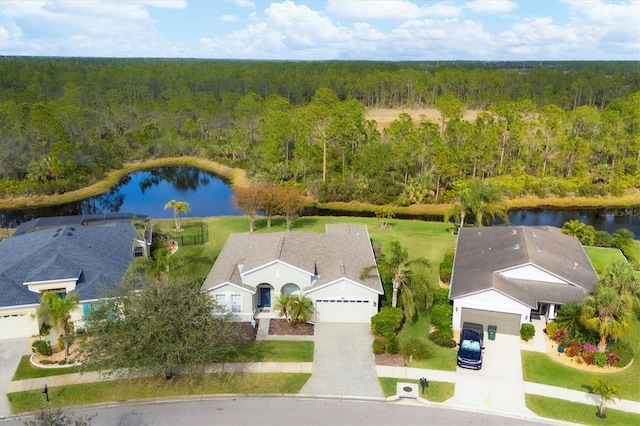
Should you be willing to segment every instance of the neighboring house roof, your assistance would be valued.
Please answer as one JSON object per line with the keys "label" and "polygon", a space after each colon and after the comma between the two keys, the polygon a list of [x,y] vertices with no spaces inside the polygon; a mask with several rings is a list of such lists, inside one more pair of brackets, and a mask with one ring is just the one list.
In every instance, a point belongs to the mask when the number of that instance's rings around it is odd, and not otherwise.
{"label": "neighboring house roof", "polygon": [[112,289],[120,283],[123,274],[132,260],[132,246],[136,233],[131,224],[117,223],[109,223],[101,226],[65,226],[11,237],[0,242],[0,307],[35,304],[40,302],[41,294],[30,291],[25,283],[44,282],[69,279],[78,280],[74,292],[78,294],[81,300],[100,299],[102,289]]}
{"label": "neighboring house roof", "polygon": [[[497,226],[478,228],[464,228],[459,231],[449,298],[454,299],[493,289],[534,309],[538,302],[565,303],[572,301],[581,302],[585,295],[594,290],[598,277],[580,242],[575,238],[564,234],[557,228],[546,226],[527,227],[523,226]],[[527,270],[532,273],[527,277]]]}
{"label": "neighboring house roof", "polygon": [[383,293],[382,284],[377,273],[372,273],[364,280],[360,279],[361,270],[376,264],[366,225],[351,224],[327,225],[326,233],[300,232],[265,233],[253,233],[231,234],[202,286],[203,291],[209,290],[221,283],[230,282],[253,291],[256,289],[243,283],[241,274],[274,262],[283,262],[319,278],[313,284],[301,289],[305,292],[344,277],[381,294]]}

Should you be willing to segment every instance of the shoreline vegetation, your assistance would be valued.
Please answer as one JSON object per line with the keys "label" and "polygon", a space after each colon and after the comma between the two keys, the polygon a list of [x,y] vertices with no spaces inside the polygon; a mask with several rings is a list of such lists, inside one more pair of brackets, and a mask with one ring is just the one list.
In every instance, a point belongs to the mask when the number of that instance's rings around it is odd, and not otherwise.
{"label": "shoreline vegetation", "polygon": [[[51,206],[75,202],[108,192],[120,179],[129,174],[158,167],[192,167],[213,173],[229,184],[233,189],[245,187],[251,184],[251,180],[243,169],[231,167],[215,161],[191,156],[183,156],[148,160],[128,163],[119,169],[110,171],[105,178],[89,186],[62,194],[25,196],[8,198],[0,198],[0,209],[25,209]],[[530,196],[506,200],[509,209],[571,209],[622,208],[634,206],[640,206],[640,190],[623,196],[585,197],[555,197],[542,198]],[[437,216],[442,215],[452,207],[450,203],[442,204],[415,204],[407,207],[397,206],[389,206],[394,215],[415,216]],[[383,206],[360,202],[333,202],[321,203],[309,200],[307,207],[339,212],[353,212],[372,213]]]}

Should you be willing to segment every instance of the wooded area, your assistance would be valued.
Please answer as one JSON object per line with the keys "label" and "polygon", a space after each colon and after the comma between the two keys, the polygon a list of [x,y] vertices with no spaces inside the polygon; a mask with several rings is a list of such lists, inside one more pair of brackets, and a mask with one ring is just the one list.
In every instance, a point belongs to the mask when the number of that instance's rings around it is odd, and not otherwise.
{"label": "wooded area", "polygon": [[[363,201],[381,204],[396,203],[401,205],[450,201],[461,187],[476,177],[490,181],[511,197],[526,195],[619,195],[640,185],[640,70],[635,62],[534,62],[530,63],[468,62],[276,62],[139,59],[44,58],[2,57],[0,61],[0,197],[67,192],[103,178],[105,172],[133,160],[174,156],[193,155],[244,168],[256,180],[290,184],[299,187],[320,201]],[[435,107],[442,114],[439,122],[416,121],[404,114],[381,133],[366,117],[367,107]],[[472,123],[461,119],[466,108],[485,110]]]}

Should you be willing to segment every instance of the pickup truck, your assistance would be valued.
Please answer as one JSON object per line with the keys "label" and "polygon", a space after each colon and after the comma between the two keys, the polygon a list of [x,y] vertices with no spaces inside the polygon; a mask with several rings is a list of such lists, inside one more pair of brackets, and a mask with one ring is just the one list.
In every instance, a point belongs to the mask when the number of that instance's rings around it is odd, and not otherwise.
{"label": "pickup truck", "polygon": [[482,324],[469,323],[465,322],[461,330],[458,354],[457,359],[457,365],[464,368],[479,370],[482,368],[482,351],[484,350],[483,343],[484,332]]}

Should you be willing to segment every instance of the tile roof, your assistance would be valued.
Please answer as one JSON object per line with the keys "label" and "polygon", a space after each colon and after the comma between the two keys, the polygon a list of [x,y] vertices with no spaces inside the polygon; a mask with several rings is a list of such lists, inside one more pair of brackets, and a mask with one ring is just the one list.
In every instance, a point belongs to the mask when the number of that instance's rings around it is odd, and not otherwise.
{"label": "tile roof", "polygon": [[[558,228],[547,226],[497,226],[491,227],[461,229],[458,237],[450,293],[450,298],[454,299],[491,289],[498,291],[535,309],[538,302],[566,303],[570,301],[580,301],[595,288],[598,278],[580,242],[576,239],[561,233]],[[529,265],[530,265],[565,282],[552,283],[540,280],[511,278],[499,274],[499,272]]]}
{"label": "tile roof", "polygon": [[24,283],[55,280],[67,278],[78,278],[75,291],[82,301],[101,298],[101,288],[111,289],[120,283],[123,274],[132,260],[132,244],[136,233],[131,224],[117,223],[109,223],[101,226],[64,226],[11,237],[0,242],[0,307],[35,304],[40,303],[40,294],[29,291]]}
{"label": "tile roof", "polygon": [[202,287],[203,292],[223,282],[230,282],[255,291],[255,288],[242,283],[238,265],[242,265],[242,272],[249,271],[274,261],[278,260],[305,271],[312,275],[317,271],[319,278],[313,285],[302,289],[308,290],[316,288],[341,278],[346,278],[382,294],[383,290],[379,276],[374,272],[364,280],[360,280],[360,273],[366,267],[375,265],[375,259],[366,226],[355,224],[326,225],[326,233],[302,232],[262,233],[246,233],[230,235]]}

